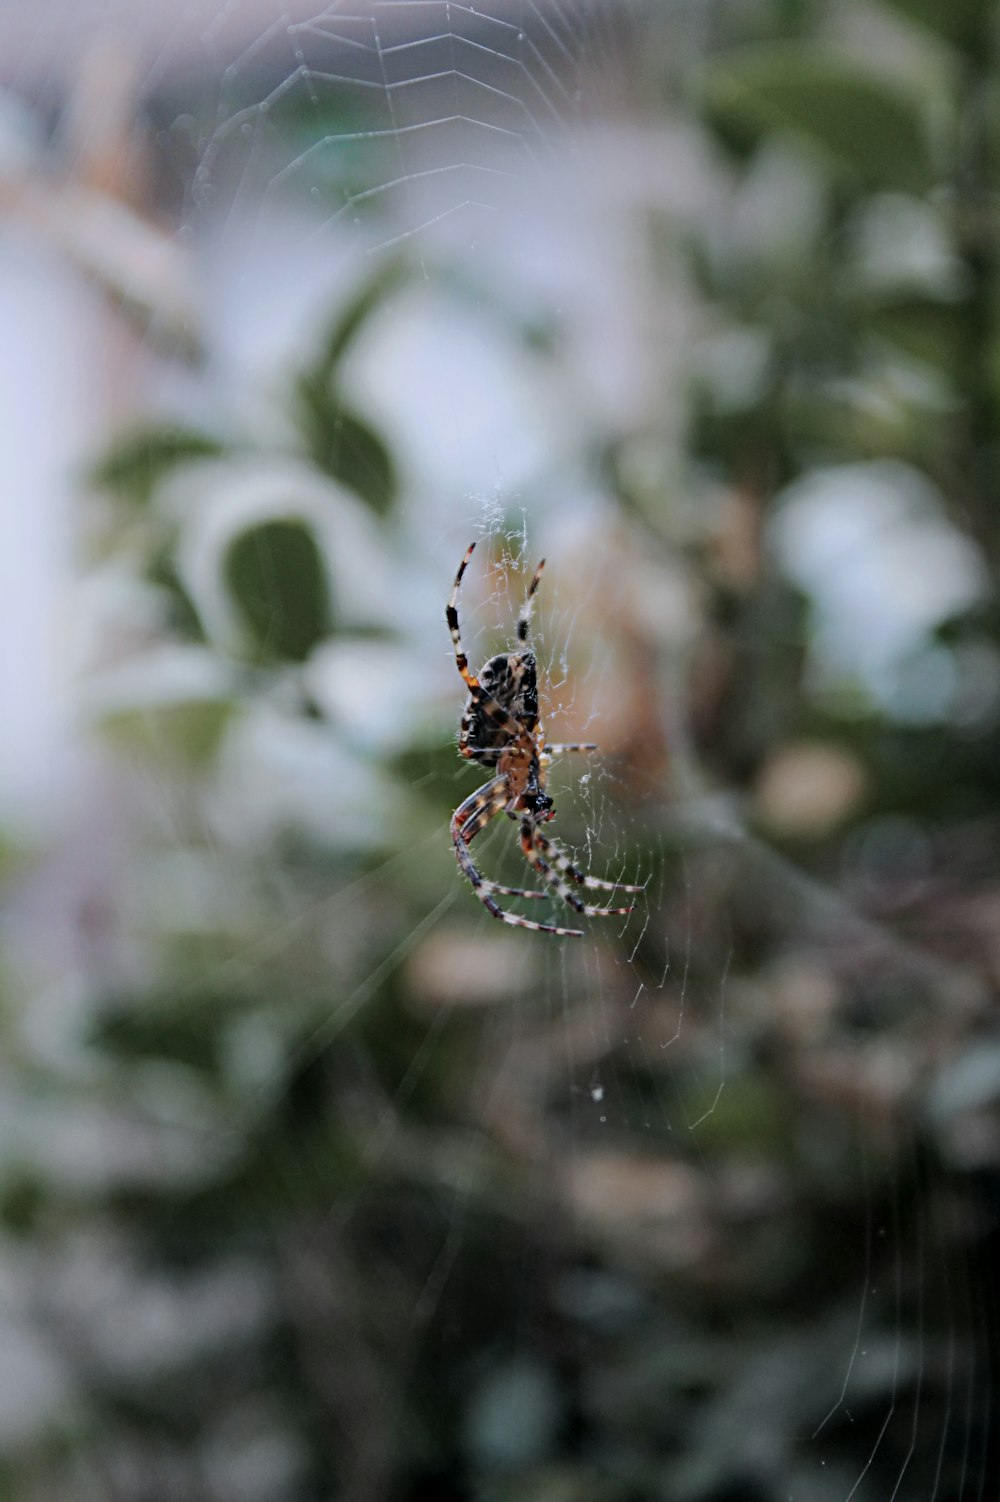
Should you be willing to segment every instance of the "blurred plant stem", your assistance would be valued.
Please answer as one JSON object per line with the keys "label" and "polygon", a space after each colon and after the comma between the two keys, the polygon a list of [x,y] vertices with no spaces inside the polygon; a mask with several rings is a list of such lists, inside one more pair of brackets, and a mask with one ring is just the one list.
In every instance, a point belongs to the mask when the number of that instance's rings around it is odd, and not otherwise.
{"label": "blurred plant stem", "polygon": [[956,388],[962,400],[957,441],[957,492],[969,524],[994,572],[1000,565],[1000,502],[995,471],[1000,453],[996,302],[1000,271],[996,195],[997,154],[995,147],[996,16],[992,6],[982,6],[970,24],[970,34],[960,62],[956,123],[955,200],[955,242],[964,273],[966,294],[957,347]]}

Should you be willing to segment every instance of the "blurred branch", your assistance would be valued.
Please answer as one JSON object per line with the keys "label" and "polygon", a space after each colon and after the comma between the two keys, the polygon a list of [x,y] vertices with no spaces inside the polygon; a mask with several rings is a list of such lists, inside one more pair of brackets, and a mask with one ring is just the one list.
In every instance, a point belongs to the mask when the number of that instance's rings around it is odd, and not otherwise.
{"label": "blurred branch", "polygon": [[996,303],[1000,269],[1000,243],[997,220],[996,97],[996,17],[993,8],[984,5],[970,22],[975,31],[962,55],[956,111],[956,150],[954,208],[956,243],[967,283],[955,376],[963,407],[959,423],[957,449],[960,495],[968,521],[994,570],[1000,565],[1000,498],[996,478],[1000,449],[1000,418],[998,408],[997,331]]}
{"label": "blurred branch", "polygon": [[128,47],[106,37],[100,39],[81,57],[76,90],[63,115],[62,164],[26,130],[13,131],[6,120],[8,138],[0,142],[0,211],[29,230],[92,280],[162,353],[194,362],[202,355],[191,259],[171,227],[160,227],[147,215],[149,165],[144,137],[136,122],[137,70]]}

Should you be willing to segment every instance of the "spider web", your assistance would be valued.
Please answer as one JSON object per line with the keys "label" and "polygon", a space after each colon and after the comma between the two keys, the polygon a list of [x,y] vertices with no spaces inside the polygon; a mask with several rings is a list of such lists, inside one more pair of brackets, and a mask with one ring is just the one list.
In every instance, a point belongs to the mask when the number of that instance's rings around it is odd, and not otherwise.
{"label": "spider web", "polygon": [[[594,921],[580,950],[543,956],[549,995],[559,996],[558,1029],[565,1035],[563,1079],[545,1078],[550,1103],[562,1096],[576,1172],[570,1171],[575,1207],[591,1234],[610,1234],[619,1212],[627,1223],[630,1261],[662,1265],[711,1256],[692,1186],[664,1172],[661,1154],[713,1158],[713,1124],[728,1108],[726,1093],[746,1091],[743,1059],[755,1000],[733,971],[735,924],[746,920],[740,891],[752,886],[757,917],[778,912],[792,989],[828,965],[845,981],[863,986],[873,971],[888,991],[908,994],[916,1017],[959,1003],[969,978],[865,918],[754,837],[741,819],[736,803],[708,790],[681,800],[650,843],[650,830],[631,829],[607,768],[598,759],[594,776],[570,777],[584,868],[647,884],[630,920],[614,920],[613,961]],[[805,1488],[804,1496],[935,1495],[957,1482],[957,1495],[985,1495],[989,1422],[983,1371],[960,1335],[971,1287],[955,1281],[951,1263],[955,1208],[904,1135],[886,1179],[886,1162],[871,1162],[889,1146],[875,1122],[879,1090],[860,1093],[858,1140],[842,1142],[832,1155],[847,1154],[835,1168],[862,1183],[865,1217],[843,1249],[851,1273],[841,1295],[808,1333],[782,1335],[747,1363],[718,1412],[705,1419],[700,1466],[679,1467],[681,1486],[761,1468]],[[591,640],[589,663],[579,663],[579,638],[586,633],[576,613],[541,611],[549,625],[540,642],[557,684],[548,691],[553,712],[578,714],[583,734],[601,742],[608,735],[600,706],[613,696],[614,669],[601,643]],[[766,1412],[785,1404],[797,1408],[782,1379],[809,1347],[816,1386],[799,1410],[795,1451],[768,1460],[754,1454],[753,1425],[767,1427]],[[544,1045],[547,1029],[525,1012],[522,1038],[498,1026],[499,1080],[486,1092],[516,1112],[527,1056]],[[756,1181],[753,1151],[709,1172],[717,1194],[753,1224],[755,1192],[763,1208],[775,1186]],[[520,533],[493,539],[522,585],[531,557]],[[868,1435],[862,1464],[845,1466],[835,1434],[857,1426]],[[601,601],[600,571],[592,563],[574,576],[574,595]],[[674,735],[686,709],[665,691],[662,711]],[[511,616],[506,582],[487,603],[489,613]],[[649,1156],[621,1150],[622,1133],[641,1132]],[[634,849],[646,837],[646,864],[620,863],[619,849]],[[703,780],[694,765],[679,770],[678,787],[695,788]],[[576,645],[576,685],[564,700],[570,644]],[[903,1183],[916,1183],[917,1198],[905,1205]],[[951,1455],[952,1482],[942,1481]]]}
{"label": "spider web", "polygon": [[[586,446],[589,429],[632,420],[649,400],[650,342],[664,390],[676,376],[663,347],[686,325],[682,308],[665,309],[650,340],[629,217],[640,196],[622,152],[606,154],[605,121],[631,83],[620,13],[603,5],[377,0],[369,7],[218,7],[177,39],[160,38],[150,79],[168,78],[175,51],[190,67],[193,170],[181,208],[187,234],[200,241],[219,405],[282,368],[317,312],[381,259],[412,254],[423,278],[356,354],[351,392],[409,458],[389,590],[373,603],[407,641],[391,693],[364,713],[365,647],[320,684],[366,750],[385,757],[404,719],[458,720],[463,694],[449,657],[442,605],[467,542],[480,542],[460,606],[472,665],[506,646],[533,561],[548,557],[534,622],[548,734],[600,743],[593,763],[567,758],[552,773],[562,839],[588,872],[646,886],[630,918],[590,922],[579,944],[505,933],[456,878],[396,945],[380,950],[380,912],[446,852],[445,823],[406,812],[436,775],[422,768],[401,773],[408,800],[324,764],[299,800],[272,797],[275,784],[316,770],[300,747],[247,738],[215,805],[179,812],[182,796],[164,780],[143,818],[187,827],[132,910],[179,903],[195,867],[184,864],[187,838],[246,853],[274,821],[313,806],[316,788],[348,790],[317,824],[335,852],[342,828],[377,827],[369,868],[342,883],[334,857],[311,885],[281,874],[258,885],[259,931],[199,963],[171,997],[195,1010],[208,990],[246,985],[256,1001],[230,1038],[230,1070],[253,1101],[302,1109],[302,1079],[328,1064],[356,1105],[370,1175],[425,1177],[441,1210],[430,1227],[413,1218],[422,1275],[406,1316],[415,1340],[432,1330],[481,1235],[482,1188],[504,1153],[525,1181],[508,1260],[526,1259],[522,1350],[487,1354],[464,1444],[484,1473],[544,1465],[563,1423],[556,1370],[537,1334],[534,1229],[551,1215],[574,1226],[581,1249],[547,1285],[550,1310],[578,1345],[607,1340],[608,1389],[587,1395],[624,1446],[612,1376],[616,1341],[631,1348],[642,1401],[682,1409],[696,1440],[673,1457],[664,1495],[699,1498],[754,1484],[761,1496],[833,1499],[985,1496],[989,1390],[964,1337],[976,1285],[953,1268],[954,1205],[905,1134],[870,1119],[892,1088],[858,1090],[854,1134],[816,1146],[836,1116],[805,1102],[788,1150],[809,1156],[828,1205],[863,1197],[866,1214],[842,1227],[844,1279],[819,1316],[780,1305],[782,1257],[795,1261],[805,1209],[763,1151],[733,1151],[732,1110],[755,1141],[757,1011],[778,996],[789,1011],[770,1046],[810,1051],[796,1002],[830,1008],[824,975],[848,993],[873,973],[918,1032],[963,994],[966,978],[872,921],[749,834],[738,802],[697,763],[686,696],[692,580],[679,563],[616,539],[609,501]],[[118,1300],[131,1310],[99,1354],[117,1372],[138,1348],[152,1292],[125,1258],[93,1298],[93,1259],[77,1248],[57,1310],[75,1331],[94,1332],[67,1307],[84,1287],[103,1317]],[[752,1272],[754,1257],[776,1264],[769,1307],[746,1312],[743,1339],[726,1352],[683,1306],[709,1300],[743,1228],[748,1289],[769,1285]],[[367,1208],[349,1189],[320,1208],[316,1245],[290,1262],[281,1293],[305,1322],[323,1300],[317,1270]],[[462,1133],[411,1132],[406,1122],[440,1056],[472,1025]],[[365,1020],[397,982],[410,991],[407,1055],[391,1088],[365,1088]],[[620,622],[666,617],[674,650],[651,664],[641,703],[624,692]],[[636,725],[669,756],[674,806],[631,800],[626,771]],[[545,378],[491,324],[498,308],[530,326],[554,318],[565,349]],[[283,1210],[307,1197],[327,1144],[303,1139],[301,1158],[271,1165],[274,1199]],[[192,1091],[198,1142],[220,1161],[244,1125]],[[697,8],[678,6],[659,22],[681,70],[703,45]],[[500,881],[521,880],[508,825],[477,842],[477,862]],[[852,1068],[889,1069],[891,1060],[859,1046],[855,1061],[816,1054],[828,1098],[849,1088]],[[253,1269],[234,1265],[199,1292],[233,1298],[268,1317]],[[321,1348],[317,1386],[342,1427],[360,1421]],[[287,1416],[264,1408],[277,1475],[297,1475]],[[225,1495],[240,1426],[214,1441],[207,1495]],[[775,949],[765,984],[737,964],[754,922]],[[292,978],[289,1049],[258,1001]],[[379,1438],[384,1394],[344,1335]],[[538,1422],[519,1453],[499,1422],[528,1408]],[[372,1498],[389,1493],[376,1459],[361,1453],[355,1465]],[[413,821],[406,846],[387,859],[380,846],[395,818]],[[643,188],[659,210],[689,189],[657,179]],[[456,756],[450,778],[456,804],[475,784]],[[204,382],[169,393],[181,408],[205,401]],[[685,1356],[676,1372],[653,1371],[670,1343]],[[467,292],[464,305],[441,292],[442,274]],[[175,1319],[192,1322],[191,1301],[178,1298]],[[338,1062],[352,1037],[360,1066]],[[758,1318],[769,1334],[755,1346],[748,1336]],[[166,1081],[147,1072],[152,1101]],[[840,1443],[856,1425],[866,1444]]]}
{"label": "spider web", "polygon": [[[332,114],[356,120],[358,129],[311,130],[308,147],[276,170],[273,157],[264,163],[264,195],[289,190],[334,200],[321,224],[350,223],[361,229],[369,212],[375,218],[362,249],[376,250],[457,217],[466,221],[459,233],[472,241],[503,207],[497,184],[546,174],[554,161],[553,129],[563,131],[578,117],[586,33],[598,11],[594,6],[575,7],[572,13],[530,3],[484,7],[451,4],[451,0],[419,0],[414,4],[383,0],[358,14],[339,4],[290,24],[279,23],[225,68],[219,103],[219,125],[206,147],[197,181],[209,182],[219,156],[241,140],[245,157],[235,170],[250,174],[249,192],[257,198],[256,159],[268,157],[267,118],[290,95],[308,103],[320,128]],[[396,174],[354,190],[349,175],[357,153],[386,161]],[[240,106],[248,77],[271,68],[281,79],[265,97]]]}

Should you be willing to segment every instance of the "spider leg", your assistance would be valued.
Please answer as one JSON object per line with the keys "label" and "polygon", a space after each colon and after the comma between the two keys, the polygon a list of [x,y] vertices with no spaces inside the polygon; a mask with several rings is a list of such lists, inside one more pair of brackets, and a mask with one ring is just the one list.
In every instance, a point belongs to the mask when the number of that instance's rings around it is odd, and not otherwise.
{"label": "spider leg", "polygon": [[[467,847],[475,837],[491,820],[504,805],[497,806],[492,799],[465,819],[461,826],[461,837]],[[513,888],[482,878],[480,884],[482,889],[494,896],[501,895],[531,898],[548,898],[552,895],[548,890]],[[494,779],[499,783],[504,779]]]}
{"label": "spider leg", "polygon": [[536,827],[534,831],[534,844],[553,868],[569,877],[573,882],[588,889],[615,890],[636,893],[644,891],[646,887],[617,882],[607,881],[582,872],[566,855],[564,851],[555,843],[542,834],[540,829]]}
{"label": "spider leg", "polygon": [[533,598],[539,584],[546,562],[543,558],[538,565],[528,589],[526,597],[518,617],[516,632],[516,638],[519,643],[527,643],[529,639],[531,617],[533,608]]}
{"label": "spider leg", "polygon": [[[474,541],[469,547],[458,569],[449,601],[446,607],[446,620],[453,643],[457,668],[471,694],[487,715],[510,737],[522,735],[523,727],[497,700],[483,690],[479,681],[469,667],[468,660],[462,646],[457,607],[458,597],[463,576],[476,545]],[[460,741],[459,750],[462,756],[471,757],[471,750]],[[532,591],[537,584],[537,575]]]}
{"label": "spider leg", "polygon": [[[582,936],[582,931],[536,922],[504,910],[494,900],[493,891],[515,895],[535,895],[497,887],[481,876],[472,859],[468,847],[469,841],[494,817],[503,810],[508,800],[507,777],[496,777],[464,801],[456,811],[451,820],[452,841],[460,868],[472,886],[477,896],[492,916],[509,925],[562,936]],[[474,827],[467,833],[469,824]]]}
{"label": "spider leg", "polygon": [[563,869],[571,868],[580,884],[597,879],[584,877],[549,841],[543,841],[546,851],[552,858],[552,865],[544,856],[538,842],[539,832],[530,820],[524,820],[521,827],[520,842],[526,859],[573,910],[586,917],[624,915],[632,911],[632,907],[602,908],[585,904],[561,874],[557,865]]}
{"label": "spider leg", "polygon": [[550,757],[570,752],[588,752],[600,749],[596,743],[561,743],[547,745],[546,750]]}
{"label": "spider leg", "polygon": [[469,547],[458,569],[449,601],[446,607],[446,619],[453,643],[458,670],[469,688],[473,690],[479,687],[478,681],[469,669],[467,657],[462,648],[457,608],[458,596],[463,576],[476,545],[474,541]]}

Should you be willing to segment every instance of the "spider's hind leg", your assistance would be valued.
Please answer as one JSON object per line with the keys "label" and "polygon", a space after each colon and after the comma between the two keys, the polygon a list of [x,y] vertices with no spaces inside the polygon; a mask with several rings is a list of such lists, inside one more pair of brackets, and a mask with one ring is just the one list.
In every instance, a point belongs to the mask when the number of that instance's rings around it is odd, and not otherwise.
{"label": "spider's hind leg", "polygon": [[[495,803],[495,795],[491,795],[490,800],[479,807],[461,822],[461,837],[467,847],[475,837],[505,805]],[[532,898],[547,898],[552,895],[548,890],[515,888],[500,884],[479,876],[477,891],[484,891],[492,895],[499,895]],[[455,814],[456,821],[465,805],[463,804]],[[475,793],[472,800],[474,807],[479,795]],[[487,790],[494,784],[486,784]]]}
{"label": "spider's hind leg", "polygon": [[637,891],[642,889],[604,881],[585,875],[550,841],[546,839],[529,820],[522,822],[520,839],[522,850],[527,860],[573,910],[586,917],[628,915],[634,907],[601,908],[584,903],[572,886],[564,878],[563,871],[579,886],[613,890]]}
{"label": "spider's hind leg", "polygon": [[634,893],[639,893],[645,890],[645,886],[604,880],[580,871],[558,845],[544,836],[538,828],[534,830],[534,843],[553,867],[558,871],[566,875],[578,885],[591,889],[613,890]]}
{"label": "spider's hind leg", "polygon": [[486,784],[463,802],[455,812],[451,821],[451,837],[460,869],[469,881],[476,895],[492,916],[508,925],[561,936],[582,937],[582,931],[537,922],[503,910],[494,899],[495,894],[533,898],[547,896],[548,892],[509,888],[492,882],[482,876],[473,862],[468,846],[471,841],[492,818],[504,810],[507,800],[506,778],[499,777]]}

